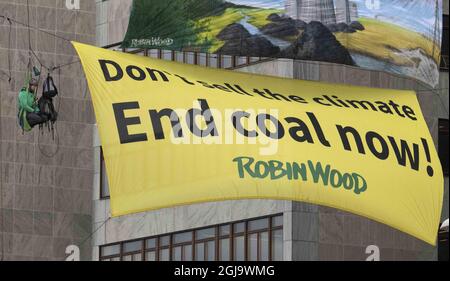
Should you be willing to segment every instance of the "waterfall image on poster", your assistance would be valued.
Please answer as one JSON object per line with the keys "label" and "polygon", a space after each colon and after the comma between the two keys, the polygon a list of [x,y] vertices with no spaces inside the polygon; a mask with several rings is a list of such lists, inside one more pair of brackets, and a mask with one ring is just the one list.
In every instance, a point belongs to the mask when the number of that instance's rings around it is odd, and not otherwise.
{"label": "waterfall image on poster", "polygon": [[134,0],[127,33],[121,46],[129,48],[144,48],[199,52],[238,56],[286,58],[301,60],[320,61],[356,66],[368,69],[384,71],[411,77],[434,87],[438,85],[442,22],[442,0],[227,0]]}

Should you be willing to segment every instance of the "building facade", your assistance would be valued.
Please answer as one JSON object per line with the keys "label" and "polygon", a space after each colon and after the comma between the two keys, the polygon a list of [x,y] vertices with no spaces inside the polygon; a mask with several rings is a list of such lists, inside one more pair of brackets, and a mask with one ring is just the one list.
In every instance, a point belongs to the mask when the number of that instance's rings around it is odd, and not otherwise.
{"label": "building facade", "polygon": [[358,17],[358,10],[357,3],[353,1],[345,0],[335,0],[335,4],[336,22],[339,23],[343,22],[348,24],[352,22],[352,21],[356,21]]}
{"label": "building facade", "polygon": [[[379,251],[380,260],[437,260],[437,249],[408,235],[384,225],[365,218],[330,208],[298,202],[270,200],[239,200],[198,204],[164,209],[114,218],[110,218],[110,212],[107,181],[98,134],[94,133],[95,168],[93,213],[94,225],[92,256],[94,260],[257,260],[365,260]],[[414,80],[382,72],[366,70],[355,67],[318,62],[283,60],[262,61],[251,63],[253,59],[211,55],[207,57],[194,53],[151,50],[123,50],[129,52],[164,59],[213,67],[230,68],[239,71],[299,79],[372,87],[415,90],[436,146],[439,147],[440,125],[443,120],[448,122],[448,72],[441,72],[439,89],[432,89]],[[97,45],[118,48],[113,46],[122,39],[126,31],[132,0],[97,2],[97,12],[99,16],[97,23]],[[445,178],[445,200],[442,219],[448,218],[448,172]],[[309,1],[287,1],[287,5],[294,9]]]}
{"label": "building facade", "polygon": [[[5,260],[65,260],[79,249],[81,260],[344,260],[365,260],[379,251],[380,260],[437,260],[438,249],[398,231],[365,218],[330,208],[298,202],[271,200],[238,200],[197,204],[111,218],[108,185],[93,109],[83,72],[73,49],[67,39],[120,50],[118,46],[127,29],[132,0],[80,0],[80,9],[66,6],[66,0],[28,1],[0,0],[0,15],[25,23],[30,9],[30,23],[35,29],[30,30],[31,45],[40,61],[33,59],[33,65],[43,64],[49,67],[66,65],[52,72],[61,95],[55,100],[60,113],[55,140],[46,130],[23,134],[17,123],[17,95],[24,82],[29,53],[28,30],[26,26],[0,19],[0,259]],[[197,53],[150,50],[124,50],[138,54],[187,63],[290,78],[373,87],[416,90],[425,117],[438,150],[445,154],[442,143],[448,140],[448,54],[443,63],[439,86],[434,90],[414,80],[385,73],[329,63],[286,60],[267,60],[215,55],[201,56]],[[445,196],[442,220],[448,218],[448,168],[445,179]],[[308,1],[286,1],[298,7],[306,5]],[[324,17],[337,22],[334,12]],[[448,1],[444,1],[444,11],[448,16]],[[332,1],[309,1],[327,5]]]}
{"label": "building facade", "polygon": [[[40,62],[48,68],[76,61],[78,58],[69,42],[50,35],[54,34],[61,38],[95,44],[95,2],[88,0],[81,1],[79,7],[68,7],[65,0],[30,1],[2,0],[0,6],[0,33],[0,203],[0,260],[66,260],[66,248],[71,245],[77,245],[81,253],[81,259],[91,260],[89,235],[92,231],[92,180],[94,171],[93,140],[93,129],[95,120],[89,95],[86,91],[86,82],[80,64],[74,63],[52,72],[61,95],[54,100],[59,113],[55,139],[46,128],[40,131],[36,128],[31,133],[23,133],[18,124],[17,115],[17,99],[19,91],[24,86],[29,56],[29,44],[36,55],[32,57],[32,65],[40,69]],[[43,67],[41,76],[46,78],[47,70]],[[28,11],[31,29],[28,34]],[[11,18],[11,25],[8,20],[3,17]]]}
{"label": "building facade", "polygon": [[286,9],[286,13],[294,19],[299,19],[308,23],[311,21],[318,21],[324,24],[336,24],[336,16],[334,2],[333,0],[288,0],[285,5]]}

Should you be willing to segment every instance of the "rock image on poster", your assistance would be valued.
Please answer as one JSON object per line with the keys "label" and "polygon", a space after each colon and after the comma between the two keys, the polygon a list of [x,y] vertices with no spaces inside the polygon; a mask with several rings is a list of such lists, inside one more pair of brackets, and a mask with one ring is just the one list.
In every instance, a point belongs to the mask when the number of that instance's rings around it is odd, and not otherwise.
{"label": "rock image on poster", "polygon": [[300,60],[319,61],[349,65],[408,76],[434,87],[438,85],[442,22],[442,0],[226,0],[134,0],[128,30],[121,47],[190,51],[238,56],[285,58]]}

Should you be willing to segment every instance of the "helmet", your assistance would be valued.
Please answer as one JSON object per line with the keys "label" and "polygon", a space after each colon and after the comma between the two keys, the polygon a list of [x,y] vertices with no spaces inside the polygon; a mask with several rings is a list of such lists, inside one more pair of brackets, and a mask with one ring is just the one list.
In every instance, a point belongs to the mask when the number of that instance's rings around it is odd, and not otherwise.
{"label": "helmet", "polygon": [[29,82],[29,86],[38,86],[38,81],[34,78],[32,78]]}

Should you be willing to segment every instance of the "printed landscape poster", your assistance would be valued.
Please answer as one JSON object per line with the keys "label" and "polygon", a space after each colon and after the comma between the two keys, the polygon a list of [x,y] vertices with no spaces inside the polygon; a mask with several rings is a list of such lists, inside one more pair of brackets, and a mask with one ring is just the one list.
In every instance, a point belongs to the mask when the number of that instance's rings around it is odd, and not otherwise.
{"label": "printed landscape poster", "polygon": [[123,42],[123,47],[191,51],[229,55],[259,57],[271,57],[330,62],[389,72],[412,77],[434,87],[438,85],[442,22],[442,0],[226,0],[134,0],[128,30]]}

